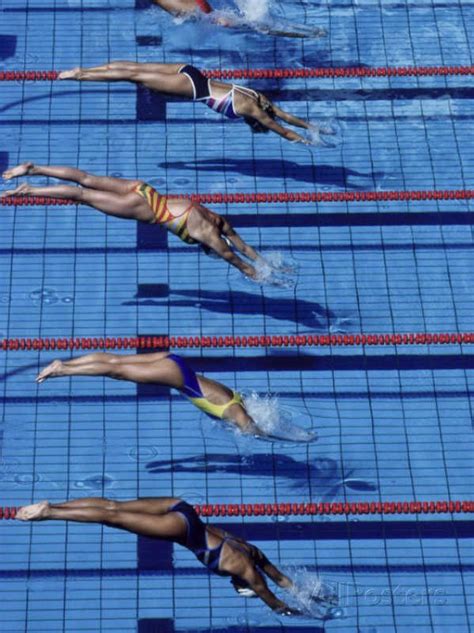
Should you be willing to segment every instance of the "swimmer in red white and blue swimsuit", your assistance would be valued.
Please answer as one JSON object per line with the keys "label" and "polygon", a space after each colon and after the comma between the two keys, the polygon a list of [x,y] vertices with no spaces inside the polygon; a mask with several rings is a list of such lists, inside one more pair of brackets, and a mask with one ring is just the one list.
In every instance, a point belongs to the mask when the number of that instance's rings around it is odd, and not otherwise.
{"label": "swimmer in red white and blue swimsuit", "polygon": [[[2,198],[14,195],[35,195],[61,199],[68,198],[109,215],[124,219],[130,219],[159,225],[173,233],[184,242],[190,244],[199,244],[207,254],[214,253],[238,269],[252,280],[258,276],[252,263],[261,259],[257,252],[242,240],[225,218],[194,201],[161,194],[144,181],[97,176],[75,168],[59,166],[43,166],[27,162],[5,171],[2,176],[6,180],[29,175],[41,175],[76,182],[81,186],[57,185],[36,187],[24,182],[15,189],[3,191],[0,195]],[[238,253],[249,259],[250,263],[245,261]]]}
{"label": "swimmer in red white and blue swimsuit", "polygon": [[291,125],[305,129],[312,128],[309,123],[280,109],[261,93],[247,87],[225,83],[206,78],[201,71],[189,64],[138,63],[126,61],[114,61],[102,66],[91,68],[77,68],[59,73],[58,79],[63,80],[89,81],[100,82],[128,81],[140,84],[151,90],[185,98],[202,103],[229,119],[243,119],[255,133],[273,131],[289,141],[311,144],[311,142],[293,130],[282,125],[275,120],[278,118]]}
{"label": "swimmer in red white and blue swimsuit", "polygon": [[159,6],[169,13],[176,16],[181,16],[195,13],[198,11],[209,14],[213,11],[213,9],[207,0],[152,0],[153,3]]}
{"label": "swimmer in red white and blue swimsuit", "polygon": [[84,498],[61,503],[50,503],[46,501],[22,507],[16,514],[16,519],[23,521],[61,520],[88,523],[97,523],[120,529],[150,538],[171,541],[189,549],[211,573],[229,577],[236,591],[244,597],[258,597],[277,613],[285,616],[302,615],[301,611],[292,608],[275,596],[266,583],[265,575],[283,589],[290,590],[294,587],[294,582],[272,564],[259,548],[212,525],[203,523],[192,506],[179,498],[162,498],[145,498],[122,502],[99,498]]}
{"label": "swimmer in red white and blue swimsuit", "polygon": [[177,17],[198,16],[203,13],[214,23],[224,27],[250,28],[266,35],[296,38],[318,38],[327,35],[325,30],[314,26],[298,25],[282,22],[274,24],[272,19],[253,22],[247,19],[242,12],[228,11],[215,11],[211,5],[207,0],[151,0],[152,3],[160,7],[172,15]]}

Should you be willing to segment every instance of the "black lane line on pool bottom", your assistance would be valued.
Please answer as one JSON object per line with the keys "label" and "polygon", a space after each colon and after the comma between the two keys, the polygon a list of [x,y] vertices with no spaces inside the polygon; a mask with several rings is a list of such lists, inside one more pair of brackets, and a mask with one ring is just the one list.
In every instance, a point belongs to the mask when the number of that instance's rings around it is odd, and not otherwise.
{"label": "black lane line on pool bottom", "polygon": [[204,357],[192,356],[186,353],[186,358],[195,371],[202,372],[211,372],[230,371],[234,372],[261,371],[383,371],[410,370],[463,369],[474,369],[474,354],[407,354],[386,354],[378,355],[366,355],[361,347],[359,355],[306,355],[302,354],[297,356],[291,351],[283,349],[273,355],[264,356]]}
{"label": "black lane line on pool bottom", "polygon": [[[443,399],[461,399],[474,397],[474,390],[432,390],[428,389],[424,391],[380,391],[354,392],[314,391],[295,392],[277,391],[277,395],[281,398],[297,400],[310,399],[333,400],[365,400],[369,399],[390,400]],[[113,403],[125,403],[135,402],[139,395],[122,395],[118,394],[96,395],[85,395],[27,396],[8,396],[0,398],[0,402],[5,404],[66,403],[97,403],[106,400],[108,404]],[[139,396],[141,400],[149,402],[167,400],[171,397],[178,399],[182,397],[177,394],[172,394],[156,390]]]}
{"label": "black lane line on pool bottom", "polygon": [[[150,569],[151,561],[155,561],[160,568],[169,571],[173,570],[173,543],[163,540],[158,540],[145,537],[139,536],[137,540],[137,566],[139,570],[145,570]],[[165,386],[151,383],[138,383],[136,386],[136,395],[140,400],[149,396],[168,400],[172,397],[170,388]],[[141,354],[153,353],[154,350],[150,350],[146,348],[137,348],[136,353]],[[163,497],[172,492],[161,493]],[[139,337],[149,335],[138,333]],[[164,347],[161,351],[168,351]]]}
{"label": "black lane line on pool bottom", "polygon": [[[266,522],[255,522],[250,518],[247,523],[222,522],[218,517],[211,517],[208,522],[239,537],[250,541],[281,540],[297,541],[302,540],[359,540],[390,539],[449,539],[472,538],[474,534],[474,521],[468,520],[419,520],[416,516],[411,520],[398,520],[391,517],[387,520],[361,521],[294,522],[274,521],[270,519]],[[164,569],[164,549],[160,540],[138,536],[139,550],[142,557],[139,561],[138,570]],[[172,562],[169,569],[173,569]]]}

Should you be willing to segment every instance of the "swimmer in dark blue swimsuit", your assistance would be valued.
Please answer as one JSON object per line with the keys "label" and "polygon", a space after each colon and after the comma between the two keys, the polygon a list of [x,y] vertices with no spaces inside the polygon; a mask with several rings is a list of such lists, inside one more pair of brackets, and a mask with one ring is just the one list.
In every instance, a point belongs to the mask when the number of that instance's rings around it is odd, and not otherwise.
{"label": "swimmer in dark blue swimsuit", "polygon": [[17,513],[16,518],[23,521],[58,520],[92,523],[98,523],[128,531],[143,536],[175,542],[189,549],[209,571],[222,576],[230,576],[232,584],[238,593],[246,597],[258,596],[274,611],[283,615],[301,615],[300,611],[293,609],[273,594],[268,587],[265,579],[266,575],[281,588],[291,590],[294,583],[271,563],[257,547],[214,526],[203,523],[191,505],[179,498],[146,498],[123,502],[113,501],[101,498],[84,498],[58,504],[51,504],[46,501],[22,507]]}
{"label": "swimmer in dark blue swimsuit", "polygon": [[261,93],[246,87],[208,79],[196,68],[188,64],[137,63],[126,61],[113,61],[102,66],[91,68],[77,68],[59,73],[58,80],[69,80],[103,82],[116,81],[127,81],[141,84],[150,90],[178,96],[202,103],[230,119],[243,119],[254,132],[267,132],[271,130],[289,141],[311,145],[311,141],[292,130],[283,126],[274,119],[278,118],[291,125],[305,129],[312,128],[309,123],[280,109]]}

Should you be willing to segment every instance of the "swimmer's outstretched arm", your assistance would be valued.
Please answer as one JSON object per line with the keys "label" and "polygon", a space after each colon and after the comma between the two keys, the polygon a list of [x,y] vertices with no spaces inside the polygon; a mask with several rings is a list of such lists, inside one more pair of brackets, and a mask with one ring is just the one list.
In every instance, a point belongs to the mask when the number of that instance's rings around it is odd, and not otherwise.
{"label": "swimmer's outstretched arm", "polygon": [[[311,144],[310,141],[294,131],[283,126],[278,123],[262,110],[259,108],[255,107],[252,117],[259,121],[264,126],[286,139],[293,142],[299,142],[305,144]],[[298,126],[306,128],[309,126],[301,120],[294,117],[299,122]],[[276,107],[274,112],[277,112]],[[292,116],[290,115],[285,115],[286,116]]]}
{"label": "swimmer's outstretched arm", "polygon": [[242,578],[257,595],[265,603],[274,611],[283,615],[301,615],[301,612],[288,606],[286,603],[276,597],[268,587],[264,578],[253,564],[248,563],[238,576]]}
{"label": "swimmer's outstretched arm", "polygon": [[222,233],[226,236],[239,252],[255,262],[262,257],[249,245],[242,239],[230,224],[225,218],[222,218],[223,222],[221,229]]}
{"label": "swimmer's outstretched arm", "polygon": [[272,107],[277,117],[292,125],[302,128],[307,129],[311,127],[310,123],[295,116],[291,114],[286,112],[274,104],[272,102]]}
{"label": "swimmer's outstretched arm", "polygon": [[230,249],[226,242],[218,235],[212,233],[206,240],[202,239],[199,240],[201,243],[210,248],[220,257],[235,267],[241,272],[252,279],[257,279],[257,272],[255,268],[246,262]]}

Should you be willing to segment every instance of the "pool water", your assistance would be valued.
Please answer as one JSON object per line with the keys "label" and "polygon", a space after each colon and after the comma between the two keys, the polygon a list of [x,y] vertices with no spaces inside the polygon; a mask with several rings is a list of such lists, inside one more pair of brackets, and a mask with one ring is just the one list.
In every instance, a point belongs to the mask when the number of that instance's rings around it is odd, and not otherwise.
{"label": "pool water", "polygon": [[[0,504],[6,506],[87,496],[183,496],[191,503],[424,500],[468,499],[472,490],[472,425],[474,401],[474,357],[468,345],[189,350],[186,354],[194,368],[248,394],[276,394],[287,423],[318,433],[316,442],[262,441],[240,437],[201,415],[174,392],[98,378],[64,379],[37,385],[33,377],[58,354],[34,351],[2,352],[0,448]],[[0,228],[0,337],[350,333],[473,332],[473,202],[467,200],[386,202],[215,204],[211,208],[227,216],[248,243],[296,267],[294,283],[284,287],[253,284],[231,268],[149,225],[122,222],[84,207],[3,207]],[[239,599],[226,579],[209,576],[188,550],[99,526],[57,522],[29,525],[4,520],[0,526],[1,630],[9,633],[99,631],[181,633],[186,631],[377,633],[468,633],[472,628],[473,523],[468,516],[373,516],[345,519],[338,517],[229,518],[221,523],[254,542],[308,588],[319,576],[339,593],[339,608],[315,618],[281,619],[258,601]],[[203,106],[150,94],[125,83],[1,82],[0,87],[0,170],[24,160],[77,166],[96,173],[142,179],[170,193],[304,192],[473,189],[474,83],[473,75],[420,77],[259,80],[248,82],[297,116],[338,128],[333,144],[324,148],[291,144],[273,134],[255,135],[240,122],[225,121]],[[473,65],[474,3],[453,1],[288,1],[263,5],[277,24],[323,27],[329,36],[310,39],[274,38],[250,29],[222,30],[203,20],[182,23],[139,0],[62,0],[0,0],[0,70],[59,70],[119,59],[192,63],[200,68],[438,66]]]}

